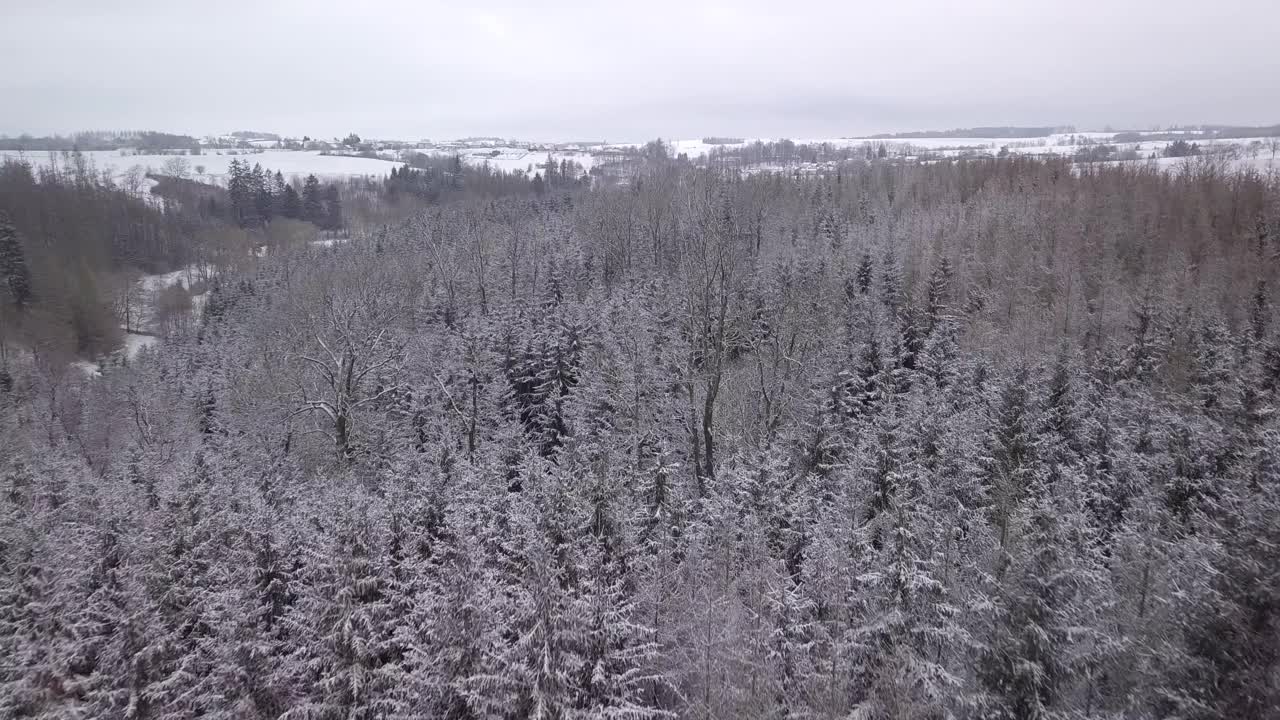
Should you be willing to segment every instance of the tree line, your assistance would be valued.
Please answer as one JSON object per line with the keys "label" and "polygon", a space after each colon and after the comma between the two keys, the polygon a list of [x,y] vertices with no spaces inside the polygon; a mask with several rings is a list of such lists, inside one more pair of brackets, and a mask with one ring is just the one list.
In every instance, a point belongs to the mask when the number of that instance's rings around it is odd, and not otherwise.
{"label": "tree line", "polygon": [[0,137],[0,150],[33,151],[76,151],[115,150],[125,148],[135,149],[144,152],[156,152],[182,150],[198,153],[200,149],[200,142],[191,136],[154,131],[87,131],[68,136],[52,136],[36,137],[26,134],[15,137]]}
{"label": "tree line", "polygon": [[250,168],[248,161],[233,159],[229,165],[227,186],[232,220],[242,228],[256,228],[269,224],[274,217],[308,221],[325,230],[340,230],[344,227],[340,194],[336,185],[331,183],[322,187],[317,177],[313,174],[306,176],[300,191],[278,171],[273,174],[256,163]]}

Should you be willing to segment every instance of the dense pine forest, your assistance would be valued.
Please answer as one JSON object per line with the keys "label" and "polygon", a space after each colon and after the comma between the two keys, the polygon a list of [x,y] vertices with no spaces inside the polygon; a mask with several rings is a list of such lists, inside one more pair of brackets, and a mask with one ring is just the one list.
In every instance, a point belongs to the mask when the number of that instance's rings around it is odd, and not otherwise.
{"label": "dense pine forest", "polygon": [[[518,178],[428,160],[385,179],[312,190],[316,204],[341,207],[350,238],[328,244],[267,244],[288,215],[334,225],[332,210],[274,212],[245,187],[113,214],[113,234],[92,220],[91,185],[9,177],[33,198],[0,243],[5,327],[65,324],[64,317],[29,318],[60,257],[29,236],[53,207],[86,208],[54,235],[62,245],[105,256],[153,237],[162,271],[199,254],[214,266],[203,308],[136,359],[91,376],[47,359],[26,335],[10,334],[0,395],[0,718],[557,718],[994,718],[1275,718],[1280,712],[1280,329],[1280,179],[1190,166],[1180,171],[1011,158],[914,163],[856,154],[815,173],[744,172],[723,161],[700,167],[653,144],[618,177],[574,177],[573,168]],[[224,210],[243,192],[253,215]]]}

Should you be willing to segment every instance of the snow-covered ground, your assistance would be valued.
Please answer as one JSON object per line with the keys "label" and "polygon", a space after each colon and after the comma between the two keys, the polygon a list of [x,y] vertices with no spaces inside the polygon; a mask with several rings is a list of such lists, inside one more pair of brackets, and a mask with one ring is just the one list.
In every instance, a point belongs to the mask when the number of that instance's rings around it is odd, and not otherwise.
{"label": "snow-covered ground", "polygon": [[[294,178],[312,174],[322,178],[386,175],[411,153],[458,155],[468,164],[477,166],[485,164],[502,171],[540,172],[549,154],[557,164],[567,159],[590,171],[605,152],[640,147],[643,143],[620,143],[581,149],[544,150],[545,145],[515,141],[470,141],[404,151],[384,151],[385,160],[339,155],[322,155],[319,151],[261,150],[207,150],[201,155],[183,156],[192,179],[225,185],[230,162],[236,158]],[[1010,153],[1042,156],[1073,155],[1088,145],[1114,144],[1118,154],[1136,154],[1143,162],[1155,155],[1159,166],[1177,165],[1176,160],[1161,157],[1170,140],[1147,140],[1113,143],[1114,132],[1076,132],[1024,138],[794,138],[796,145],[828,145],[839,148],[887,145],[893,157],[953,157],[969,155],[995,155],[1006,147]],[[1227,164],[1233,168],[1253,168],[1265,173],[1277,168],[1267,147],[1273,138],[1250,138],[1223,140],[1193,140],[1208,154],[1227,152],[1235,156]],[[98,151],[83,153],[98,171],[108,170],[119,180],[136,167],[145,172],[162,172],[174,155],[132,155],[124,151]],[[747,138],[741,143],[707,143],[700,139],[679,139],[666,141],[671,155],[684,155],[695,161],[708,156],[717,149],[732,150],[753,142],[777,140],[768,138]],[[23,158],[35,165],[65,162],[61,153],[0,151],[0,157]],[[155,181],[144,179],[138,191],[146,197]],[[1256,141],[1257,153],[1248,149]]]}
{"label": "snow-covered ground", "polygon": [[[231,160],[240,159],[295,179],[312,173],[323,179],[366,176],[384,176],[403,163],[389,151],[383,153],[384,160],[342,155],[323,155],[318,151],[298,151],[266,149],[259,152],[240,150],[206,150],[202,155],[132,155],[117,151],[93,151],[82,153],[98,172],[109,171],[117,179],[123,178],[135,166],[146,172],[164,173],[165,165],[177,157],[185,159],[190,179],[225,185]],[[468,164],[479,165],[487,163],[494,168],[507,172],[520,171],[539,172],[549,153],[557,164],[566,159],[578,163],[588,172],[593,165],[594,158],[590,151],[558,150],[550,151],[507,145],[485,145],[472,147],[422,149],[401,151],[400,158],[407,157],[410,153],[435,154],[447,156],[458,155]],[[54,162],[66,165],[63,153],[0,151],[0,158],[24,159],[34,166],[48,166]],[[155,183],[148,180],[142,190],[144,195]]]}
{"label": "snow-covered ground", "polygon": [[148,335],[136,333],[126,333],[124,349],[125,356],[131,360],[136,357],[141,350],[156,345],[159,341],[159,337],[154,335]]}
{"label": "snow-covered ground", "polygon": [[124,345],[117,352],[103,358],[96,362],[83,359],[78,359],[71,362],[69,366],[90,377],[100,376],[102,367],[113,363],[112,358],[122,356],[128,361],[133,361],[145,349],[151,348],[159,344],[161,339],[158,335],[129,332],[124,332]]}
{"label": "snow-covered ground", "polygon": [[583,166],[584,171],[588,171],[593,167],[594,157],[589,151],[547,151],[515,146],[484,146],[451,149],[445,148],[401,150],[401,158],[416,153],[429,155],[458,156],[466,163],[477,166],[488,163],[494,169],[509,172],[520,171],[534,173],[541,172],[540,167],[545,165],[549,154],[557,164],[564,160],[569,160]]}
{"label": "snow-covered ground", "polygon": [[99,365],[88,360],[78,359],[69,363],[70,367],[90,377],[96,377],[101,375]]}
{"label": "snow-covered ground", "polygon": [[[687,139],[663,140],[670,155],[675,156],[684,155],[693,160],[710,154],[713,149],[721,148],[726,149],[736,149],[755,142],[771,142],[777,139],[765,138],[749,138],[740,143],[725,143],[713,144],[704,142],[700,139]],[[611,143],[601,148],[601,150],[621,150],[641,148],[648,143]],[[847,144],[851,141],[823,139],[825,140],[793,140],[797,144],[820,144],[825,142]]]}
{"label": "snow-covered ground", "polygon": [[[159,332],[163,329],[157,326],[155,315],[159,293],[168,288],[178,285],[189,292],[212,277],[213,268],[198,264],[193,264],[167,273],[144,275],[136,280],[138,303],[137,320],[132,326],[140,331],[131,333],[127,327],[121,351],[126,359],[133,360],[143,349],[152,347],[160,342]],[[208,290],[191,295],[191,312],[197,319],[201,315],[208,296]]]}
{"label": "snow-covered ground", "polygon": [[[136,165],[147,172],[163,173],[166,163],[179,156],[186,161],[191,179],[220,184],[225,183],[231,161],[236,159],[260,165],[265,169],[277,171],[290,178],[314,174],[318,177],[331,179],[360,176],[384,176],[401,163],[392,161],[337,155],[321,155],[319,151],[264,150],[260,152],[240,150],[207,150],[203,154],[183,156],[165,155],[130,155],[117,151],[93,151],[82,153],[99,172],[110,170],[113,177],[120,178]],[[62,153],[0,151],[0,158],[23,158],[34,166],[48,166],[53,162],[64,164]]]}
{"label": "snow-covered ground", "polygon": [[[1114,145],[1116,155],[1137,155],[1137,159],[1122,162],[1139,163],[1154,162],[1157,167],[1171,169],[1186,166],[1186,158],[1164,158],[1163,153],[1172,140],[1142,140],[1127,142],[1113,142],[1116,132],[1077,132],[1022,138],[973,138],[947,137],[925,138],[797,138],[792,141],[797,145],[829,145],[836,148],[886,145],[891,155],[904,158],[921,157],[995,156],[1004,148],[1010,153],[1038,156],[1071,156],[1091,146]],[[1207,158],[1225,171],[1252,169],[1262,173],[1280,172],[1280,157],[1273,159],[1268,145],[1276,138],[1252,138],[1209,140],[1191,138],[1202,149],[1199,158]],[[734,150],[751,143],[774,141],[766,138],[752,138],[741,143],[711,144],[698,140],[678,140],[666,141],[671,155],[684,154],[692,160],[708,157],[714,149]],[[750,171],[806,169],[794,165],[786,168],[767,165],[751,166]],[[642,144],[612,144],[609,148],[637,148]]]}
{"label": "snow-covered ground", "polygon": [[1246,155],[1242,157],[1232,157],[1208,155],[1185,157],[1158,157],[1154,159],[1144,159],[1133,161],[1115,161],[1119,164],[1151,164],[1163,170],[1176,172],[1186,169],[1195,169],[1199,167],[1210,167],[1226,172],[1255,171],[1261,175],[1275,174],[1280,175],[1280,155],[1273,159],[1268,151],[1255,157]]}
{"label": "snow-covered ground", "polygon": [[176,284],[180,285],[185,289],[190,290],[195,283],[208,281],[211,276],[211,268],[194,263],[185,267],[166,273],[150,275],[144,275],[137,281],[143,294],[147,296]]}
{"label": "snow-covered ground", "polygon": [[[974,138],[952,137],[917,138],[796,138],[792,140],[796,145],[829,145],[836,148],[886,145],[894,155],[924,153],[944,157],[971,154],[995,154],[1006,147],[1010,153],[1036,155],[1072,155],[1091,145],[1115,145],[1117,154],[1132,150],[1146,159],[1153,153],[1159,157],[1171,140],[1141,140],[1134,142],[1112,142],[1117,133],[1109,132],[1055,133],[1039,137],[1011,138]],[[1275,138],[1255,138],[1204,140],[1192,138],[1206,155],[1232,151],[1239,156],[1235,165],[1242,167],[1270,168],[1270,152],[1264,146]],[[741,143],[712,144],[696,139],[679,139],[666,142],[672,155],[684,154],[692,160],[707,156],[717,149],[733,150],[755,142],[774,142],[769,138],[750,138]],[[1255,157],[1248,151],[1249,145],[1256,141],[1264,147]],[[637,148],[643,144],[611,144],[609,148]]]}

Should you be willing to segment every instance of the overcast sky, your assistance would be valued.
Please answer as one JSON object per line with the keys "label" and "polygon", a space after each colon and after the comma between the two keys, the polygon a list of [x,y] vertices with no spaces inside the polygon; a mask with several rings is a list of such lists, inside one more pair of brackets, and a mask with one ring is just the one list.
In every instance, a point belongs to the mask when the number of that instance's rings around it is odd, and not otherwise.
{"label": "overcast sky", "polygon": [[1182,123],[1280,124],[1280,0],[767,0],[504,1],[216,0],[0,0],[0,134],[67,132],[85,129],[154,129],[201,134],[247,129],[326,137],[354,131],[366,137],[418,139],[486,135],[554,140],[599,139],[618,141],[710,135],[815,137],[983,125],[1075,124],[1079,129]]}

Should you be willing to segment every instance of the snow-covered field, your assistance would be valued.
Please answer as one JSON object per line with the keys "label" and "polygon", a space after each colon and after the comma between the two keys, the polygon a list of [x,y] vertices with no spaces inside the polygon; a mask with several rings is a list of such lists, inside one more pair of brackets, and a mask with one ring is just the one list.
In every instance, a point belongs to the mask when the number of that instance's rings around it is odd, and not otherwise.
{"label": "snow-covered field", "polygon": [[583,166],[584,171],[588,171],[593,167],[594,157],[589,151],[552,151],[536,150],[515,146],[486,146],[454,149],[428,149],[406,150],[402,152],[402,158],[414,153],[430,155],[460,156],[464,162],[477,166],[488,163],[492,168],[506,172],[519,171],[533,173],[540,172],[539,166],[545,165],[548,154],[557,164],[564,160],[569,160]]}
{"label": "snow-covered field", "polygon": [[[1088,145],[1114,144],[1118,154],[1137,154],[1141,161],[1149,161],[1154,154],[1160,167],[1179,165],[1176,158],[1161,157],[1170,140],[1143,140],[1113,144],[1114,132],[1082,132],[1026,138],[794,138],[796,145],[827,144],[836,148],[886,145],[896,157],[953,157],[967,155],[995,155],[1006,147],[1009,153],[1035,155],[1073,155]],[[259,151],[233,150],[209,150],[200,155],[182,156],[192,179],[218,184],[226,183],[230,162],[236,158],[294,178],[312,174],[329,179],[360,176],[384,176],[403,161],[339,155],[323,155],[318,151],[298,151],[267,149]],[[592,149],[546,150],[510,143],[478,143],[468,147],[407,150],[400,152],[400,158],[416,153],[460,156],[466,163],[477,166],[485,164],[502,171],[539,172],[549,154],[557,164],[567,159],[590,171],[597,163],[599,151],[641,147],[641,143],[613,144]],[[1267,146],[1272,138],[1245,138],[1226,140],[1195,140],[1207,155],[1231,155],[1224,165],[1236,169],[1252,168],[1264,173],[1278,169]],[[92,151],[83,154],[98,172],[108,171],[119,180],[136,167],[145,172],[163,173],[174,155],[132,155],[119,151]],[[741,143],[713,144],[697,139],[679,139],[667,141],[669,152],[695,160],[709,156],[716,149],[732,150],[757,141],[770,142],[771,138],[750,138]],[[68,162],[62,153],[0,151],[0,158],[24,159],[37,166]],[[140,190],[144,197],[155,181],[143,180]]]}
{"label": "snow-covered field", "polygon": [[[291,178],[312,174],[328,179],[358,176],[383,176],[402,163],[391,161],[339,155],[322,155],[317,151],[264,150],[260,152],[221,150],[210,150],[200,155],[177,156],[171,155],[128,155],[118,151],[90,151],[83,154],[99,172],[110,170],[113,177],[122,177],[136,165],[145,171],[163,172],[164,165],[178,156],[187,161],[190,178],[204,182],[224,183],[232,160],[242,160],[282,174]],[[15,151],[0,151],[0,157],[26,160],[34,166],[49,166],[53,161],[65,166],[64,154],[39,151],[23,153]]]}
{"label": "snow-covered field", "polygon": [[[411,153],[459,155],[466,163],[477,166],[485,164],[502,171],[539,172],[549,154],[557,164],[567,159],[590,171],[600,159],[598,153],[640,146],[644,143],[622,143],[583,149],[543,150],[535,143],[515,141],[474,142],[458,147],[445,146],[399,151],[400,160],[394,159],[395,151],[384,151],[385,160],[339,155],[322,155],[319,151],[263,150],[207,150],[204,154],[183,156],[192,179],[225,185],[230,162],[236,158],[294,178],[310,174],[329,179],[358,176],[384,176]],[[953,157],[967,155],[995,155],[1005,148],[1011,153],[1043,156],[1054,155],[1073,155],[1088,145],[1113,144],[1118,154],[1136,154],[1144,162],[1155,156],[1160,167],[1179,165],[1177,159],[1160,157],[1171,141],[1141,139],[1135,142],[1113,143],[1113,132],[1076,132],[1024,138],[794,138],[796,145],[828,145],[839,148],[886,144],[894,157]],[[1253,168],[1265,173],[1278,167],[1267,146],[1273,138],[1250,138],[1223,140],[1194,140],[1206,154],[1230,154],[1227,165],[1235,169]],[[174,155],[131,155],[123,151],[94,151],[83,153],[93,167],[120,179],[136,167],[145,172],[163,172]],[[753,142],[777,140],[769,138],[749,138],[740,143],[714,144],[698,139],[678,139],[666,141],[672,156],[684,155],[693,160],[707,157],[716,149],[733,150]],[[36,166],[67,162],[63,153],[0,151],[0,158],[22,158]],[[154,181],[144,180],[140,192],[145,195]]]}
{"label": "snow-covered field", "polygon": [[[885,144],[896,155],[926,153],[935,156],[957,156],[967,154],[995,154],[1006,147],[1010,153],[1036,155],[1072,155],[1091,145],[1115,145],[1117,154],[1131,149],[1146,159],[1152,154],[1160,156],[1171,140],[1143,140],[1119,143],[1113,142],[1116,132],[1078,132],[1053,134],[1039,137],[1011,138],[974,138],[952,137],[916,138],[792,138],[796,145],[828,145],[838,148]],[[1250,138],[1219,140],[1193,140],[1206,155],[1234,151],[1240,167],[1272,167],[1269,150],[1264,146],[1275,138]],[[708,156],[717,148],[733,150],[755,142],[775,142],[776,138],[751,138],[741,143],[711,144],[698,139],[679,139],[666,141],[672,155],[683,154],[692,159]],[[1263,146],[1256,156],[1248,152],[1249,145],[1255,141]],[[608,148],[638,148],[641,143],[611,144]],[[1161,165],[1169,164],[1161,158]]]}
{"label": "snow-covered field", "polygon": [[1209,166],[1227,172],[1235,172],[1253,170],[1262,175],[1280,174],[1280,155],[1273,159],[1268,151],[1255,157],[1248,156],[1236,157],[1207,155],[1188,157],[1162,157],[1133,161],[1117,161],[1138,164],[1150,163],[1166,171],[1178,171],[1184,169],[1194,169],[1199,166]]}
{"label": "snow-covered field", "polygon": [[[82,153],[98,172],[109,171],[116,179],[123,178],[135,166],[146,172],[164,173],[165,164],[180,156],[187,162],[189,175],[194,180],[225,185],[231,160],[238,159],[295,178],[313,174],[323,179],[365,176],[383,176],[404,163],[393,159],[376,159],[339,155],[321,155],[319,151],[298,151],[267,149],[259,152],[223,150],[210,150],[200,155],[181,156],[167,155],[130,155],[117,151],[92,151]],[[461,156],[464,162],[474,165],[488,164],[493,168],[508,172],[521,171],[539,172],[549,153],[557,164],[566,159],[578,163],[588,172],[593,165],[594,157],[589,151],[544,151],[515,146],[486,146],[454,149],[427,149],[402,151],[402,158],[414,153]],[[67,165],[63,153],[0,151],[0,158],[24,159],[34,166]]]}
{"label": "snow-covered field", "polygon": [[[1171,140],[1143,140],[1114,143],[1115,132],[1078,132],[1023,138],[964,138],[956,137],[880,139],[876,138],[797,138],[792,141],[797,145],[828,145],[838,148],[886,145],[893,157],[924,157],[995,156],[1004,148],[1010,153],[1038,156],[1071,156],[1091,146],[1114,145],[1116,155],[1137,155],[1138,159],[1112,162],[1152,163],[1163,169],[1175,169],[1187,166],[1187,158],[1165,158],[1163,153]],[[1226,171],[1253,169],[1261,173],[1280,172],[1280,157],[1273,158],[1268,145],[1276,138],[1250,138],[1215,140],[1194,139],[1189,140],[1199,145],[1201,152],[1192,162],[1209,162]],[[772,142],[767,138],[752,138],[741,143],[711,144],[698,140],[676,140],[666,141],[671,155],[684,154],[692,160],[708,157],[716,148],[732,150],[757,141]],[[751,170],[771,170],[798,169],[754,165]],[[636,148],[641,144],[616,144],[609,148]]]}

